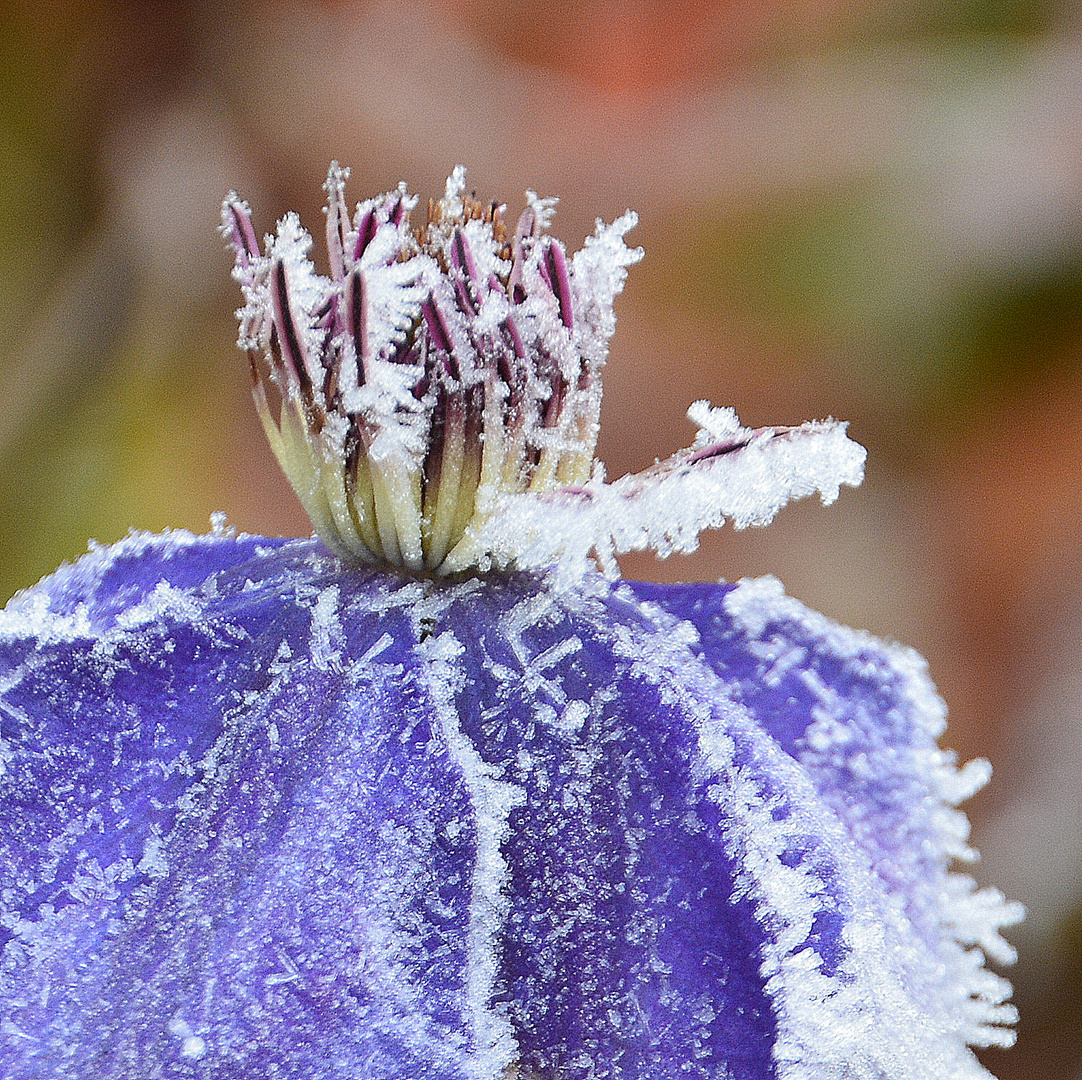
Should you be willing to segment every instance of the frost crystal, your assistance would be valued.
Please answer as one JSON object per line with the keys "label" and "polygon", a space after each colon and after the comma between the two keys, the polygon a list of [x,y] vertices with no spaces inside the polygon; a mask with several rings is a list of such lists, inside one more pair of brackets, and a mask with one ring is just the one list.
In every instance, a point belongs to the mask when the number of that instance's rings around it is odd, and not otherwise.
{"label": "frost crystal", "polygon": [[573,259],[545,234],[553,203],[532,194],[514,232],[504,230],[499,207],[477,203],[457,168],[420,234],[411,231],[404,188],[345,213],[344,171],[333,166],[328,183],[329,278],[312,270],[307,233],[288,215],[261,255],[244,204],[230,198],[224,211],[247,301],[240,323],[266,433],[325,542],[237,536],[218,517],[210,534],[133,535],[54,573],[0,611],[0,1076],[10,1080],[990,1080],[970,1048],[1011,1043],[1009,986],[983,964],[1013,955],[1000,934],[1021,912],[953,868],[973,856],[958,803],[988,778],[983,761],[961,768],[937,744],[945,711],[917,656],[811,614],[772,580],[658,587],[608,579],[587,567],[628,549],[687,550],[704,526],[763,524],[790,498],[858,482],[864,454],[836,423],[746,430],[730,410],[691,406],[700,433],[692,447],[643,473],[605,484],[593,462],[599,382],[625,267],[638,256],[623,244],[631,216],[599,231]]}
{"label": "frost crystal", "polygon": [[936,747],[944,710],[917,657],[811,614],[772,581],[671,587],[581,578],[572,589],[529,573],[437,580],[387,568],[346,568],[316,542],[218,535],[133,538],[56,573],[0,613],[0,1074],[9,1080],[252,1080],[552,1080],[989,1080],[967,1046],[1010,1043],[1008,985],[982,967],[983,952],[1009,959],[1000,931],[1018,911],[950,867],[970,855],[956,802],[985,777]]}
{"label": "frost crystal", "polygon": [[[609,570],[615,553],[649,547],[663,554],[692,547],[699,532],[729,519],[737,526],[767,523],[787,500],[818,491],[829,502],[841,484],[860,483],[864,450],[844,437],[844,425],[828,422],[794,428],[743,429],[731,411],[693,405],[690,416],[702,429],[694,447],[645,472],[607,486],[594,459],[601,394],[600,374],[615,325],[613,303],[641,250],[627,248],[623,237],[637,222],[631,212],[597,231],[570,260],[559,242],[546,233],[555,201],[531,194],[513,232],[505,228],[502,206],[466,194],[464,169],[454,169],[441,202],[430,204],[426,225],[414,231],[409,216],[416,202],[403,188],[360,204],[351,218],[343,194],[348,172],[333,163],[326,185],[329,277],[317,273],[308,257],[312,241],[293,214],[285,217],[261,254],[246,204],[231,194],[223,206],[223,230],[237,254],[236,276],[245,292],[239,344],[249,353],[255,397],[270,443],[323,541],[351,562],[385,563],[443,575],[469,569],[541,567],[559,558],[564,575],[582,573],[590,556]],[[281,397],[277,417],[267,398],[264,369]]]}

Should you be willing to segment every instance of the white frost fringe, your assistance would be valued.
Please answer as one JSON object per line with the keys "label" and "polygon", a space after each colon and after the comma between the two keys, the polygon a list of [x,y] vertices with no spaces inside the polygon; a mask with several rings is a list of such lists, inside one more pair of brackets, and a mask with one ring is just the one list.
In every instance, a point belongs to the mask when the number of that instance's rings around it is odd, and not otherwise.
{"label": "white frost fringe", "polygon": [[[521,568],[541,568],[559,562],[558,573],[564,579],[580,578],[596,561],[609,576],[615,576],[614,555],[649,548],[661,557],[695,550],[700,532],[731,522],[737,528],[768,524],[788,501],[818,493],[826,505],[836,500],[841,484],[856,486],[861,482],[866,451],[846,435],[846,424],[830,420],[805,424],[798,428],[755,431],[741,427],[731,409],[713,409],[699,401],[687,413],[701,428],[694,446],[649,470],[605,484],[600,474],[581,490],[538,495],[529,493],[504,497],[495,513],[477,531],[472,549],[492,552],[494,563],[511,562]],[[720,444],[724,449],[711,456],[709,448]]]}

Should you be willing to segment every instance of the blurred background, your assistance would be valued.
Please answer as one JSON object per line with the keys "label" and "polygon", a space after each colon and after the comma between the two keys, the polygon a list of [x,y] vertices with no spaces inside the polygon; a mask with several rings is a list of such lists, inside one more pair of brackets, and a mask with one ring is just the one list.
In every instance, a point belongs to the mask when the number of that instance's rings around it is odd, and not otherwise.
{"label": "blurred background", "polygon": [[1082,1080],[1082,201],[1082,4],[1077,0],[558,0],[218,0],[7,0],[0,8],[0,602],[97,540],[111,542],[130,529],[205,528],[215,509],[244,531],[304,535],[309,527],[276,467],[251,409],[233,313],[239,301],[216,225],[220,198],[232,187],[250,199],[261,232],[292,207],[321,235],[322,180],[331,157],[353,167],[353,200],[408,182],[421,197],[440,196],[448,169],[461,161],[479,194],[507,201],[513,220],[526,187],[562,197],[554,231],[576,249],[595,221],[636,207],[647,258],[630,276],[607,374],[601,453],[613,477],[687,445],[686,405],[701,397],[732,406],[750,426],[840,416],[870,451],[866,483],[830,508],[797,503],[770,530],[712,535],[694,557],[627,560],[626,574],[674,581],[777,573],[792,594],[839,619],[919,648],[952,709],[948,743],[963,757],[991,757],[997,778],[970,806],[984,859],[975,872],[1029,906],[1030,920],[1011,934],[1022,956],[1012,973],[1023,1014],[1017,1049],[984,1055],[997,1077]]}

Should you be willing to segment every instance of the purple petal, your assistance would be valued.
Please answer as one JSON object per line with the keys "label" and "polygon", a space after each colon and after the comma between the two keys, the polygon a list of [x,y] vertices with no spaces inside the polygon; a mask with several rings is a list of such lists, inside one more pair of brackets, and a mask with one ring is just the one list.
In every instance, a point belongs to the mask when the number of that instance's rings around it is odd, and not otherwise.
{"label": "purple petal", "polygon": [[[872,643],[858,656],[809,619],[728,586],[669,590],[588,579],[572,590],[524,573],[446,583],[342,567],[315,542],[176,535],[132,538],[47,579],[0,614],[0,928],[0,1073],[13,1080],[134,1077],[308,1080],[500,1079],[512,1065],[523,1080],[826,1077],[986,1077],[964,1045],[976,1029],[978,968],[953,983],[940,969],[958,944],[920,890],[947,886],[947,851],[920,801],[937,782],[929,727],[904,707],[901,669]],[[904,764],[855,788],[841,758],[811,744],[828,698],[831,718],[860,746],[895,747]],[[762,666],[774,638],[802,651],[788,685]],[[888,781],[901,779],[904,794],[888,807]],[[901,823],[900,839],[865,835]]]}
{"label": "purple petal", "polygon": [[929,992],[951,997],[959,1022],[977,1043],[1000,1043],[1007,1033],[994,1025],[1013,1020],[1013,1008],[998,1006],[1007,987],[977,966],[965,947],[975,943],[999,962],[1013,962],[1014,952],[999,935],[999,928],[1019,921],[1021,908],[1005,904],[994,890],[973,893],[972,881],[949,871],[954,860],[971,861],[975,856],[966,844],[969,823],[954,807],[988,780],[988,764],[977,760],[958,770],[955,757],[936,744],[945,727],[945,707],[928,676],[924,661],[912,651],[836,624],[784,594],[778,581],[769,578],[732,584],[668,586],[632,583],[636,595],[691,623],[700,637],[693,650],[707,661],[732,694],[804,769],[819,793],[864,852],[884,888],[898,897],[914,927],[938,955],[938,963],[925,965],[922,977],[930,982]]}
{"label": "purple petal", "polygon": [[341,1076],[364,1066],[375,1076],[457,1076],[464,1047],[461,1018],[473,835],[464,785],[446,756],[426,751],[433,738],[429,711],[399,670],[388,632],[403,629],[392,613],[351,628],[349,647],[365,678],[360,688],[335,666],[314,667],[310,654],[335,578],[312,573],[314,549],[306,544],[300,560],[286,547],[273,566],[279,576],[291,570],[312,603],[284,596],[281,576],[266,589],[264,560],[230,565],[185,595],[198,609],[197,617],[162,615],[133,628],[51,644],[4,676],[3,723],[13,762],[3,793],[2,875],[10,897],[5,922],[15,932],[3,956],[8,1043],[0,1053],[5,1076],[80,1076],[195,1075],[199,1059],[214,1077]]}

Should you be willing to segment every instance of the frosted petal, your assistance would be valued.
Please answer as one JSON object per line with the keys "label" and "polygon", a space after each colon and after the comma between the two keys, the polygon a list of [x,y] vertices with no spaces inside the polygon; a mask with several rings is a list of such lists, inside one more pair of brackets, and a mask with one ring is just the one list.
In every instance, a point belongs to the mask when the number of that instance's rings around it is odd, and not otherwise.
{"label": "frosted petal", "polygon": [[818,493],[825,504],[834,501],[842,484],[857,485],[862,479],[865,450],[846,436],[846,424],[830,421],[806,424],[798,428],[754,431],[740,427],[730,410],[714,410],[707,414],[693,407],[691,415],[712,425],[692,448],[641,474],[629,475],[608,484],[595,480],[584,487],[551,494],[509,496],[480,531],[477,546],[521,567],[544,567],[558,561],[561,574],[569,578],[585,572],[593,555],[606,567],[613,554],[648,549],[662,556],[696,549],[700,532],[731,522],[737,528],[767,524],[788,501]]}
{"label": "frosted petal", "polygon": [[1010,910],[948,871],[964,844],[964,824],[951,804],[982,775],[959,773],[934,744],[943,714],[916,660],[808,613],[769,582],[669,590],[582,577],[574,588],[522,572],[450,583],[342,566],[314,541],[272,542],[222,533],[131,538],[61,571],[19,597],[0,621],[0,1073],[14,1080],[197,1078],[505,1080],[510,1075],[578,1080],[718,1080],[988,1080],[965,1044],[992,1042],[1010,1015],[1001,981],[980,969],[980,946],[994,951]]}
{"label": "frosted petal", "polygon": [[665,587],[634,583],[635,594],[692,623],[700,636],[693,648],[790,755],[797,759],[868,858],[885,887],[900,898],[908,918],[938,957],[938,963],[915,968],[910,979],[929,982],[928,994],[940,995],[958,1026],[975,1045],[1009,1045],[1015,1010],[1003,1005],[1007,984],[980,968],[969,948],[975,944],[997,962],[1012,962],[1014,953],[999,932],[1020,920],[1023,911],[993,890],[977,890],[971,878],[951,870],[954,861],[973,861],[967,842],[968,822],[956,806],[989,779],[987,762],[972,762],[959,770],[953,754],[939,748],[936,741],[945,728],[945,707],[929,678],[924,661],[912,651],[836,624],[787,596],[775,578],[765,578],[734,585]]}

